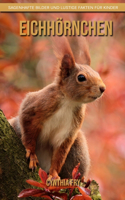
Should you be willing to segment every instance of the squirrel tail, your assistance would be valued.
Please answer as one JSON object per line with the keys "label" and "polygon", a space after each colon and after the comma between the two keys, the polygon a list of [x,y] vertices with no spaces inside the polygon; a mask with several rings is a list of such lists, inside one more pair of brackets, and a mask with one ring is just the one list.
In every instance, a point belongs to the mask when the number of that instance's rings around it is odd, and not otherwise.
{"label": "squirrel tail", "polygon": [[21,138],[21,132],[19,120],[19,119],[18,115],[17,117],[15,117],[9,120],[10,125],[12,126],[19,138]]}

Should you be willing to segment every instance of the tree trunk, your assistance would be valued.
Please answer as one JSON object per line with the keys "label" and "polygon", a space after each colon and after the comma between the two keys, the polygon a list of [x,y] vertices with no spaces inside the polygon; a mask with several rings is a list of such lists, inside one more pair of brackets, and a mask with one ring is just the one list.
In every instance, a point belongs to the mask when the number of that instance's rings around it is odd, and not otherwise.
{"label": "tree trunk", "polygon": [[[0,200],[15,200],[19,199],[17,196],[23,189],[28,188],[33,188],[32,186],[26,183],[27,178],[28,179],[32,179],[36,181],[39,181],[38,171],[34,172],[30,171],[28,167],[28,161],[26,160],[24,147],[21,142],[20,138],[18,138],[18,137],[13,129],[8,122],[4,115],[2,111],[0,109]],[[28,198],[23,198],[23,200],[30,199],[39,199],[41,198],[36,198],[30,197]]]}

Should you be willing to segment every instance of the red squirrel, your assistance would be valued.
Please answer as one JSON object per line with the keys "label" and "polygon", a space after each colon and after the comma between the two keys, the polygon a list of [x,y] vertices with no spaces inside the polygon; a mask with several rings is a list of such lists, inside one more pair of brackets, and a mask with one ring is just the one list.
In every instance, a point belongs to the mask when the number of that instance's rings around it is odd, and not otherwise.
{"label": "red squirrel", "polygon": [[49,178],[60,178],[71,178],[71,174],[74,167],[80,162],[80,168],[81,176],[85,175],[88,171],[90,163],[90,160],[86,140],[81,130],[81,127],[84,119],[85,113],[86,104],[93,101],[101,96],[105,90],[105,85],[97,72],[93,70],[90,66],[90,57],[89,52],[87,46],[83,44],[84,54],[84,62],[79,64],[75,62],[75,59],[67,38],[63,37],[62,38],[58,37],[60,38],[56,38],[56,45],[55,49],[56,55],[59,61],[59,65],[57,70],[57,74],[53,83],[38,91],[28,93],[20,106],[19,115],[9,121],[18,135],[21,135],[21,139],[24,146],[26,150],[26,157],[30,159],[29,164],[30,169],[36,168],[38,161],[41,168],[49,173]]}

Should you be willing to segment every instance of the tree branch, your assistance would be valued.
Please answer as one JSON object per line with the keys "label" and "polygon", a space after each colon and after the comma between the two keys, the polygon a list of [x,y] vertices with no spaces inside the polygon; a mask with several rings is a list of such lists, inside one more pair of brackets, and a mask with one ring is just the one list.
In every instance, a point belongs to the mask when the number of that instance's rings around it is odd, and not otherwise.
{"label": "tree branch", "polygon": [[[33,187],[27,184],[26,181],[28,179],[33,179],[37,181],[39,181],[38,171],[34,172],[30,171],[28,167],[28,162],[26,159],[25,154],[25,150],[20,140],[13,129],[8,122],[4,115],[2,111],[0,109],[0,199],[3,200],[16,200],[20,198],[17,198],[18,194],[24,189],[30,188],[34,188]],[[34,199],[36,198],[31,197],[29,198],[25,198],[22,200],[30,199]],[[42,198],[38,198],[36,199],[41,199]]]}

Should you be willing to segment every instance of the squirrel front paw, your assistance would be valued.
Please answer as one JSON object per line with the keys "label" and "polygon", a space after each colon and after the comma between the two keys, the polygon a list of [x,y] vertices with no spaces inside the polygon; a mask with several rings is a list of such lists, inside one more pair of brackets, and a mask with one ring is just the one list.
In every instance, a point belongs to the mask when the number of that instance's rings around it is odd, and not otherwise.
{"label": "squirrel front paw", "polygon": [[26,149],[26,158],[28,159],[29,157],[30,160],[29,165],[29,169],[32,169],[32,171],[37,168],[38,162],[39,164],[36,154],[30,153],[32,152],[28,149]]}
{"label": "squirrel front paw", "polygon": [[56,179],[60,179],[60,177],[58,175],[57,171],[53,169],[54,170],[50,169],[50,174],[49,172],[48,180]]}
{"label": "squirrel front paw", "polygon": [[56,177],[49,174],[48,179],[47,177],[47,181],[50,181],[54,179],[59,179],[61,178],[57,175]]}

